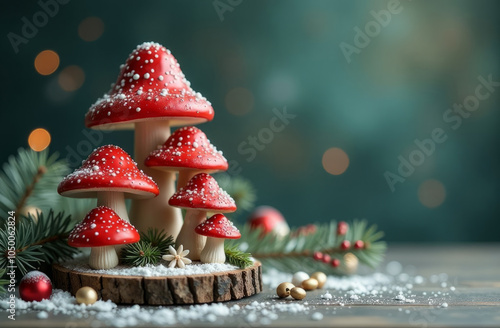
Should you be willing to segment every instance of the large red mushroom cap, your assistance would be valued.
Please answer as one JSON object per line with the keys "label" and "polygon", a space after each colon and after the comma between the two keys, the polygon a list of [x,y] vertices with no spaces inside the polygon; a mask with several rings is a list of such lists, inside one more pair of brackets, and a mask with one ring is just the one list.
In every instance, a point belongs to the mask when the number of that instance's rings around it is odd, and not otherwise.
{"label": "large red mushroom cap", "polygon": [[216,214],[211,217],[197,226],[195,229],[195,232],[201,235],[209,237],[229,239],[237,239],[241,238],[241,234],[234,224],[230,221],[222,214]]}
{"label": "large red mushroom cap", "polygon": [[79,198],[93,198],[97,197],[97,192],[102,191],[109,191],[124,192],[126,197],[133,198],[151,198],[159,194],[159,190],[156,184],[152,179],[137,168],[137,165],[125,151],[118,146],[108,145],[96,149],[83,163],[81,167],[64,178],[58,186],[58,193],[63,196]]}
{"label": "large red mushroom cap", "polygon": [[169,50],[157,43],[147,42],[138,46],[129,56],[125,64],[121,66],[121,70],[117,80],[108,94],[92,105],[85,117],[86,127],[104,129],[133,129],[133,123],[153,119],[168,119],[171,126],[175,126],[200,123],[212,120],[214,115],[214,111],[210,103],[200,93],[194,92],[181,70],[179,64]]}
{"label": "large red mushroom cap", "polygon": [[211,144],[205,134],[199,129],[192,126],[179,128],[170,136],[161,148],[152,152],[145,160],[145,166],[169,169],[178,171],[184,169],[197,169],[204,170],[208,173],[219,171],[224,171],[228,169],[228,163],[222,154],[222,152],[217,150],[215,146]]}
{"label": "large red mushroom cap", "polygon": [[225,212],[234,212],[236,209],[236,205],[234,201],[228,193],[220,188],[216,180],[208,174],[204,173],[201,173],[196,175],[189,181],[187,185],[176,192],[169,200],[169,205],[189,209],[204,209],[208,211]]}
{"label": "large red mushroom cap", "polygon": [[140,240],[140,236],[135,227],[123,220],[111,209],[104,206],[100,206],[90,211],[82,222],[76,225],[69,235],[68,244],[74,247],[95,247],[110,246],[124,244],[135,243]]}

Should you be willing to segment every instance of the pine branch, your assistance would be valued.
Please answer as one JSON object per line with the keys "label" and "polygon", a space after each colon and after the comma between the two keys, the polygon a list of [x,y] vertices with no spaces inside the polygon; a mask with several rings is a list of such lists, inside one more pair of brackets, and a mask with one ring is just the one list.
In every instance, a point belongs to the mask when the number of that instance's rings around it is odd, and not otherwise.
{"label": "pine branch", "polygon": [[226,258],[226,261],[231,264],[237,266],[241,268],[245,268],[253,264],[253,262],[250,257],[251,257],[251,253],[246,253],[240,250],[237,245],[229,246],[224,245],[224,250]]}
{"label": "pine branch", "polygon": [[[386,248],[386,243],[380,240],[383,236],[383,232],[377,231],[376,226],[367,227],[366,221],[353,221],[346,235],[342,236],[337,235],[337,224],[333,221],[329,223],[317,225],[316,231],[310,234],[304,235],[297,229],[293,230],[289,235],[282,238],[278,238],[271,234],[263,235],[260,230],[253,230],[246,224],[241,230],[242,238],[237,241],[243,251],[252,253],[253,257],[263,262],[265,268],[273,267],[282,271],[294,272],[301,268],[307,268],[311,271],[320,271],[333,274],[341,274],[344,266],[344,254],[351,253],[356,255],[361,263],[373,268],[377,266],[383,259]],[[314,252],[321,252],[339,260],[341,264],[336,268],[332,267],[330,263],[324,263],[313,258]],[[358,249],[353,247],[356,240],[363,240],[365,247]],[[348,249],[344,249],[340,246],[343,240],[349,240],[352,246]],[[229,246],[234,246],[236,242],[228,239],[225,243]]]}
{"label": "pine branch", "polygon": [[221,173],[216,175],[214,175],[220,187],[228,193],[234,199],[238,209],[236,213],[240,213],[242,211],[248,211],[253,208],[254,208],[255,202],[257,198],[255,189],[249,180],[237,176],[233,178],[226,173]]}
{"label": "pine branch", "polygon": [[133,266],[139,266],[154,265],[158,264],[161,258],[162,254],[158,248],[159,247],[154,246],[149,242],[142,240],[136,243],[127,245],[122,251],[122,254],[121,258],[124,264],[127,264]]}
{"label": "pine branch", "polygon": [[7,270],[5,269],[0,269],[0,296],[6,293],[6,288],[4,286],[9,284],[9,280],[7,279],[1,279],[6,273]]}
{"label": "pine branch", "polygon": [[95,202],[95,200],[87,199],[73,199],[60,196],[57,192],[57,187],[62,178],[70,172],[70,170],[65,160],[58,159],[58,154],[53,154],[49,156],[48,150],[37,152],[30,150],[20,148],[16,156],[11,156],[6,163],[4,163],[2,172],[0,172],[0,224],[6,222],[9,211],[15,211],[16,216],[26,215],[27,208],[34,208],[41,211],[48,211],[50,208],[57,212],[63,212],[70,213],[77,218],[83,217]]}
{"label": "pine branch", "polygon": [[[24,218],[15,229],[15,253],[15,264],[18,268],[18,272],[22,275],[26,274],[29,269],[35,269],[41,262],[52,263],[56,261],[69,259],[78,253],[78,249],[71,247],[67,244],[67,237],[73,225],[70,216],[64,216],[64,213],[55,214],[51,209],[46,217],[41,211],[34,217],[30,215]],[[8,239],[9,233],[5,225],[0,231],[0,268],[6,268],[9,263],[8,254]]]}
{"label": "pine branch", "polygon": [[139,242],[132,244],[128,244],[122,251],[122,259],[123,263],[133,266],[144,266],[150,264],[154,265],[158,264],[162,257],[162,255],[169,254],[168,247],[174,245],[173,237],[166,234],[163,230],[159,231],[158,229],[149,228],[145,233],[141,232],[141,239]]}

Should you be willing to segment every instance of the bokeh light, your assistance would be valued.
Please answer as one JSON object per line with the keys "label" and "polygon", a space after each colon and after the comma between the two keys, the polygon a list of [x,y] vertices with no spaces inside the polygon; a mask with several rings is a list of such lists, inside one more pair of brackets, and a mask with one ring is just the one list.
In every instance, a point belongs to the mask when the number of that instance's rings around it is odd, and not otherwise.
{"label": "bokeh light", "polygon": [[44,50],[37,55],[34,62],[34,65],[37,72],[42,75],[49,75],[55,72],[59,66],[60,61],[57,53],[51,50]]}
{"label": "bokeh light", "polygon": [[345,151],[339,148],[334,147],[334,148],[327,149],[323,155],[322,162],[323,168],[329,173],[333,175],[339,175],[345,172],[349,165],[349,158]]}
{"label": "bokeh light", "polygon": [[425,206],[429,208],[434,208],[440,206],[444,201],[446,197],[446,193],[444,185],[439,181],[431,179],[425,181],[419,186],[418,193],[418,197],[420,202]]}
{"label": "bokeh light", "polygon": [[253,109],[254,103],[254,97],[251,91],[245,88],[240,87],[236,87],[228,92],[225,98],[226,107],[229,113],[240,116],[249,113]]}
{"label": "bokeh light", "polygon": [[42,151],[48,147],[51,141],[51,137],[49,132],[46,130],[42,128],[37,128],[31,132],[28,138],[28,143],[31,149],[38,152]]}
{"label": "bokeh light", "polygon": [[65,68],[61,72],[58,77],[58,82],[60,87],[64,90],[69,92],[74,91],[78,89],[83,85],[85,78],[85,73],[79,66],[73,65]]}
{"label": "bokeh light", "polygon": [[103,34],[104,30],[104,23],[100,18],[96,17],[88,17],[81,22],[78,27],[78,34],[81,39],[88,42],[94,41],[98,39]]}

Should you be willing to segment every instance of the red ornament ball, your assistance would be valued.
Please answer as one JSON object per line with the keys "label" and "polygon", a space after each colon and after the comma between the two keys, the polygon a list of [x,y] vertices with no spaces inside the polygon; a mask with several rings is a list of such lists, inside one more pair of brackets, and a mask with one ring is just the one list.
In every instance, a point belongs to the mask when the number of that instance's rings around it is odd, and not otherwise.
{"label": "red ornament ball", "polygon": [[337,235],[345,235],[347,233],[349,226],[345,221],[339,221],[337,225]]}
{"label": "red ornament ball", "polygon": [[331,256],[327,254],[324,254],[323,258],[322,259],[323,262],[325,263],[329,263],[331,259]]}
{"label": "red ornament ball", "polygon": [[355,250],[356,249],[361,249],[365,247],[363,246],[365,246],[363,241],[361,240],[357,240],[354,245]]}
{"label": "red ornament ball", "polygon": [[340,265],[340,261],[337,259],[333,259],[331,262],[331,266],[334,267],[338,267]]}
{"label": "red ornament ball", "polygon": [[47,275],[39,271],[32,271],[28,273],[21,279],[19,287],[19,292],[22,300],[29,302],[36,301],[40,301],[44,299],[49,299],[52,293],[52,283]]}
{"label": "red ornament ball", "polygon": [[322,260],[324,255],[323,254],[322,252],[317,251],[315,252],[314,252],[313,256],[314,260],[320,261]]}
{"label": "red ornament ball", "polygon": [[276,209],[272,207],[268,206],[260,206],[255,209],[251,215],[248,221],[252,229],[261,229],[263,234],[271,233],[279,237],[284,237],[290,233],[290,229],[283,215]]}
{"label": "red ornament ball", "polygon": [[351,241],[345,240],[341,243],[341,248],[342,250],[346,250],[350,248],[351,245],[350,242]]}

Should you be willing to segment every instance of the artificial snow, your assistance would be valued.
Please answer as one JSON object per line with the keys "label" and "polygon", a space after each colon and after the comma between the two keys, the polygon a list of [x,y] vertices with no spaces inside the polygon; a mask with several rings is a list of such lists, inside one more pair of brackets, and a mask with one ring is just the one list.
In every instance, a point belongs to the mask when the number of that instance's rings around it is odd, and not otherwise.
{"label": "artificial snow", "polygon": [[185,268],[170,268],[167,266],[167,262],[162,261],[162,263],[155,265],[149,265],[142,267],[129,267],[121,265],[111,269],[101,270],[95,270],[90,268],[87,263],[88,261],[82,258],[61,264],[63,266],[69,269],[81,272],[95,273],[102,274],[113,275],[155,277],[169,276],[192,275],[230,271],[237,269],[237,267],[229,264],[211,263],[194,263],[186,266]]}

